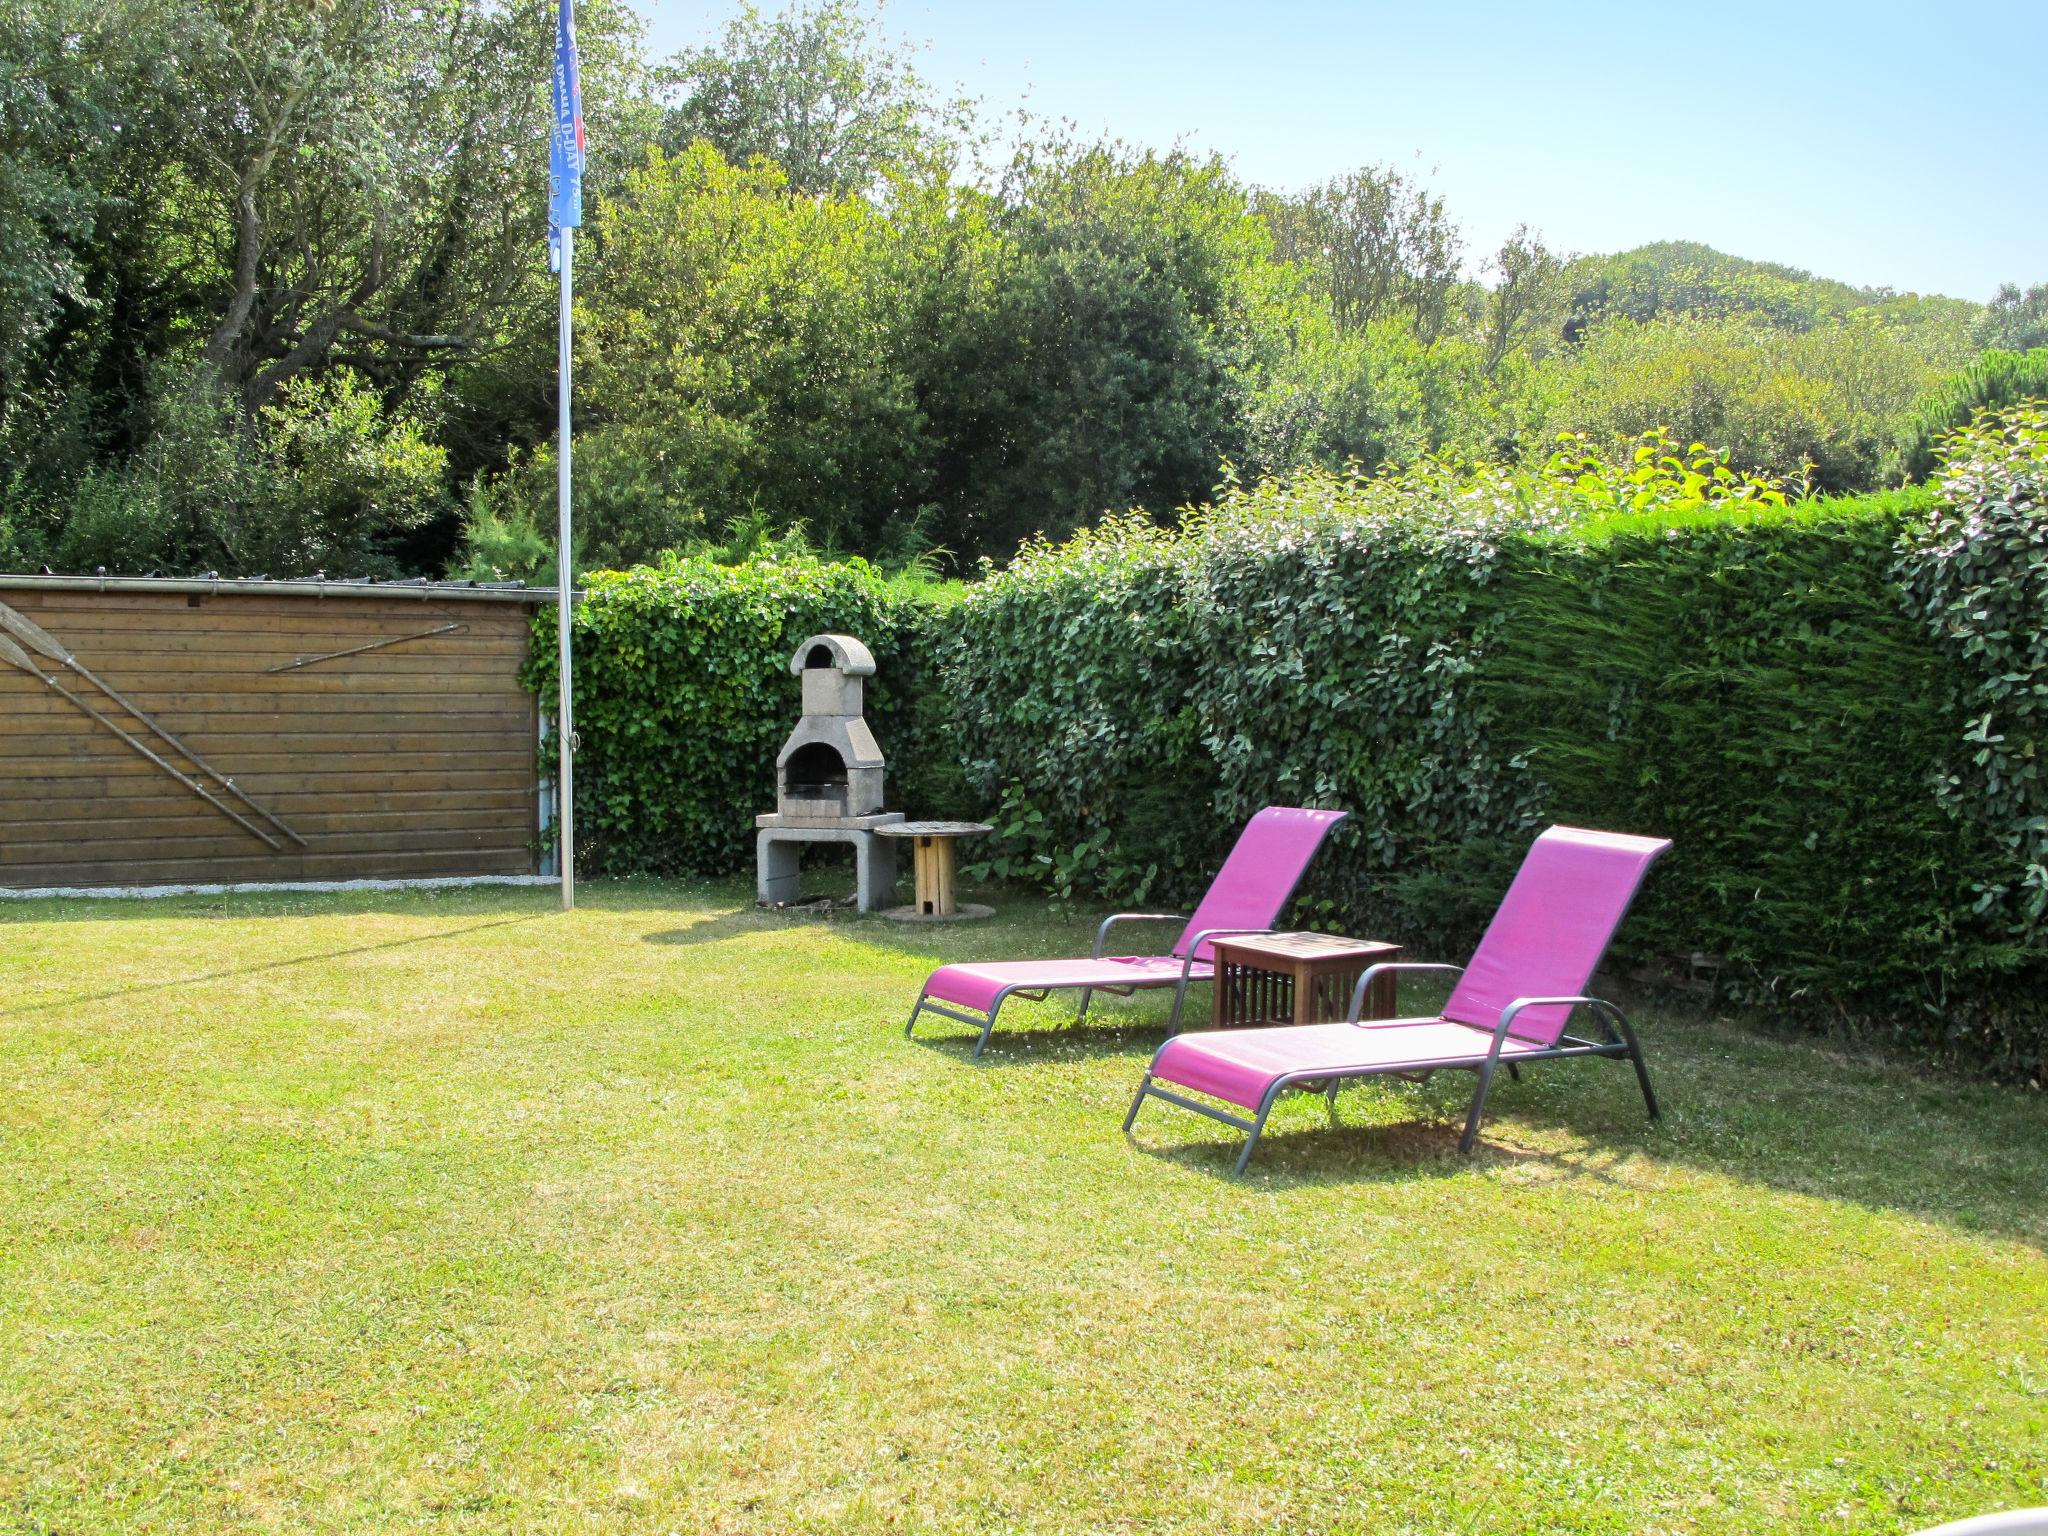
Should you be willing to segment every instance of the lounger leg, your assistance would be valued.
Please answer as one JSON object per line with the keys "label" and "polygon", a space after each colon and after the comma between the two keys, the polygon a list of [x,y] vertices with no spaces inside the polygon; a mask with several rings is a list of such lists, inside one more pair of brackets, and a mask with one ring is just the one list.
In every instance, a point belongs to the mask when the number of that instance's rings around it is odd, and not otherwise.
{"label": "lounger leg", "polygon": [[1632,1028],[1617,1009],[1611,1017],[1627,1049],[1629,1057],[1634,1067],[1650,1120],[1661,1119],[1659,1105],[1654,1092],[1641,1046]]}
{"label": "lounger leg", "polygon": [[923,1008],[927,994],[927,990],[922,990],[911,1012],[905,1028],[905,1039],[911,1038],[915,1023]]}
{"label": "lounger leg", "polygon": [[1508,1070],[1511,1079],[1519,1084],[1520,1078],[1519,1070],[1517,1064],[1511,1061],[1507,1064]]}
{"label": "lounger leg", "polygon": [[1169,1037],[1177,1035],[1180,1031],[1183,1009],[1188,986],[1188,979],[1184,974],[1176,988],[1168,1032]]}
{"label": "lounger leg", "polygon": [[1143,1080],[1139,1089],[1132,1102],[1123,1125],[1123,1130],[1127,1135],[1132,1129],[1140,1109],[1148,1095],[1153,1075],[1148,1071]]}
{"label": "lounger leg", "polygon": [[998,995],[991,1005],[987,1014],[979,1037],[972,1053],[973,1058],[978,1059],[983,1053],[989,1041],[1000,1009],[1007,993]]}
{"label": "lounger leg", "polygon": [[1491,1084],[1494,1068],[1492,1062],[1477,1068],[1478,1082],[1468,1115],[1467,1123],[1459,1144],[1459,1152],[1469,1154],[1475,1143],[1485,1103]]}
{"label": "lounger leg", "polygon": [[1243,1174],[1256,1147],[1274,1105],[1282,1091],[1293,1084],[1286,1079],[1281,1079],[1266,1090],[1233,1171],[1238,1177]]}
{"label": "lounger leg", "polygon": [[1273,1100],[1270,1094],[1264,1101],[1234,1166],[1234,1175],[1242,1176],[1256,1147],[1270,1112]]}
{"label": "lounger leg", "polygon": [[1085,1022],[1092,998],[1093,988],[1088,988],[1081,989],[1079,1005],[1075,1021],[1077,1027]]}

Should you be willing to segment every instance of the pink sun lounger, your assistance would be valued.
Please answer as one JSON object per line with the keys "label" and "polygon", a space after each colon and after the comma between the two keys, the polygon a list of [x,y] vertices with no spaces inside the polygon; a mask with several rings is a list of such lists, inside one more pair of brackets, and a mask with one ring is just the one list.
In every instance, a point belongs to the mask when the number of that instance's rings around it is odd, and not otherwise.
{"label": "pink sun lounger", "polygon": [[[1368,968],[1353,991],[1348,1022],[1191,1033],[1170,1038],[1157,1053],[1125,1118],[1128,1133],[1147,1097],[1166,1100],[1248,1132],[1235,1171],[1243,1173],[1280,1093],[1309,1085],[1331,1096],[1345,1080],[1390,1074],[1420,1081],[1439,1070],[1470,1070],[1478,1076],[1459,1150],[1471,1151],[1494,1074],[1504,1062],[1515,1077],[1523,1063],[1601,1055],[1631,1060],[1651,1119],[1659,1113],[1641,1048],[1628,1021],[1613,1004],[1583,994],[1651,863],[1671,846],[1669,841],[1559,826],[1538,836],[1467,966],[1386,963]],[[1368,986],[1381,973],[1448,971],[1460,977],[1441,1012],[1436,1016],[1360,1021]],[[1607,1039],[1595,1040],[1566,1033],[1574,1012],[1583,1006],[1604,1022]],[[1179,1090],[1188,1090],[1232,1108],[1219,1107]]]}
{"label": "pink sun lounger", "polygon": [[[1251,818],[1193,915],[1121,912],[1102,921],[1091,956],[1083,959],[947,965],[928,978],[905,1027],[908,1038],[922,1013],[936,1013],[980,1029],[973,1055],[984,1051],[1003,1003],[1013,995],[1039,1001],[1054,990],[1079,990],[1079,1023],[1096,991],[1125,997],[1138,990],[1174,987],[1175,995],[1169,1033],[1177,1032],[1189,983],[1213,979],[1209,940],[1235,934],[1268,932],[1279,918],[1327,833],[1346,812],[1269,806]],[[1116,923],[1169,922],[1184,924],[1169,954],[1153,956],[1105,955],[1109,934]]]}

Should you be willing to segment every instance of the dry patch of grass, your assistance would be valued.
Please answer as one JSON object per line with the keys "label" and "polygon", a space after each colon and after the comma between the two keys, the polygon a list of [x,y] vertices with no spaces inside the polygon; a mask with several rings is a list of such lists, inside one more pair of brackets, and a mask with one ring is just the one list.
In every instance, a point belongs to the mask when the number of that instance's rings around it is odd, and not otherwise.
{"label": "dry patch of grass", "polygon": [[994,923],[938,930],[760,916],[736,887],[596,886],[568,919],[529,892],[0,908],[0,1527],[38,1530],[855,1531],[1908,1531],[1943,1518],[2048,1498],[2048,1105],[1680,1016],[1639,1020],[1669,1111],[1647,1127],[1628,1072],[1591,1062],[1500,1084],[1482,1154],[1454,1154],[1461,1085],[1368,1088],[1289,1104],[1242,1183],[1222,1128],[1154,1105],[1129,1143],[1117,1126],[1160,1022],[1149,1004],[1065,1032],[1061,1009],[1022,1010],[977,1067],[959,1035],[906,1044],[899,1027],[924,972],[941,957],[1071,951],[1087,934],[1014,900]]}

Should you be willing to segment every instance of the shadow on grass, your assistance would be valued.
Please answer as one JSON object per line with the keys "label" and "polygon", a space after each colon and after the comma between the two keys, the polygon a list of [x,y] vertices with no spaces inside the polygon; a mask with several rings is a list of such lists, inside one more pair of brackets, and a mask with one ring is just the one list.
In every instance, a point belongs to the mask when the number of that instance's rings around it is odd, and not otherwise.
{"label": "shadow on grass", "polygon": [[[1593,1061],[1532,1066],[1519,1082],[1496,1078],[1474,1154],[1455,1152],[1472,1083],[1465,1073],[1444,1073],[1427,1085],[1363,1084],[1343,1090],[1333,1119],[1306,1126],[1296,1116],[1263,1134],[1248,1171],[1264,1184],[1291,1186],[1371,1182],[1511,1164],[1550,1167],[1561,1177],[1619,1182],[1616,1166],[1636,1158],[1821,1200],[1895,1212],[1933,1225],[1994,1235],[2048,1252],[2048,1213],[2037,1192],[2048,1184],[2048,1103],[2038,1094],[1930,1076],[1898,1063],[1764,1032],[1730,1020],[1672,1017],[1636,1008],[1663,1109],[1661,1120],[1648,1122],[1626,1063]],[[1147,1104],[1136,1129],[1144,1155],[1203,1169],[1228,1180],[1243,1138],[1191,1135],[1212,1125],[1170,1105]],[[1342,1106],[1364,1093],[1400,1095],[1399,1105],[1378,1104],[1379,1115],[1346,1119]],[[1564,1152],[1533,1145],[1561,1133],[1575,1144]]]}
{"label": "shadow on grass", "polygon": [[1165,1037],[1163,1025],[1114,1026],[1099,1022],[1092,1013],[1087,1024],[1062,1027],[1005,1028],[1000,1020],[985,1052],[977,1059],[972,1054],[980,1031],[955,1021],[928,1013],[920,1015],[911,1042],[972,1068],[994,1070],[1033,1068],[1052,1062],[1115,1057],[1129,1059],[1138,1073]]}
{"label": "shadow on grass", "polygon": [[[1639,1027],[1665,1117],[1648,1122],[1631,1070],[1621,1061],[1554,1062],[1494,1081],[1479,1145],[1469,1158],[1455,1151],[1472,1085],[1467,1073],[1443,1073],[1427,1086],[1381,1083],[1344,1089],[1335,1120],[1305,1125],[1297,1111],[1266,1131],[1248,1172],[1263,1186],[1367,1184],[1509,1166],[1556,1170],[1557,1177],[1620,1179],[1618,1165],[1639,1159],[1829,1201],[1894,1211],[1931,1224],[1997,1235],[2048,1251],[2048,1208],[2037,1192],[2048,1185],[2048,1097],[1947,1075],[1879,1053],[1712,1011],[1601,976],[1592,990],[1617,1000]],[[1016,1073],[1127,1058],[1131,1093],[1166,1031],[1168,992],[1127,999],[1098,997],[1085,1024],[1074,1025],[1074,997],[1007,1006],[982,1058],[971,1057],[977,1031],[944,1018],[920,1017],[914,1042],[950,1068]],[[1085,953],[1094,915],[1063,921],[1023,896],[1006,893],[991,924],[909,929],[867,919],[830,919],[834,934],[935,964],[991,956],[1020,959]],[[1150,1104],[1138,1123],[1143,1155],[1229,1176],[1240,1142],[1190,1134],[1220,1128],[1168,1105]],[[1411,982],[1402,987],[1402,1011],[1424,1014],[1442,1003],[1442,986]],[[1209,989],[1197,984],[1187,999],[1190,1028],[1208,1028]],[[913,986],[877,1025],[898,1038],[916,995]],[[1560,1135],[1574,1144],[1561,1153],[1542,1146]],[[1363,1095],[1397,1095],[1367,1108]],[[717,922],[744,928],[738,914]]]}
{"label": "shadow on grass", "polygon": [[[1415,1086],[1365,1078],[1341,1091],[1334,1105],[1318,1091],[1291,1097],[1321,1099],[1322,1124],[1268,1127],[1243,1178],[1286,1187],[1396,1182],[1416,1177],[1443,1177],[1504,1167],[1552,1169],[1561,1176],[1615,1182],[1607,1167],[1631,1154],[1658,1155],[1666,1149],[1654,1123],[1642,1118],[1633,1136],[1606,1121],[1594,1105],[1591,1113],[1556,1117],[1545,1128],[1569,1131],[1595,1151],[1554,1153],[1483,1134],[1471,1154],[1459,1151],[1471,1085],[1468,1074],[1446,1072],[1440,1080]],[[1127,1139],[1141,1155],[1194,1168],[1237,1182],[1235,1163],[1245,1143],[1241,1132],[1229,1139],[1149,1144],[1144,1134],[1149,1120],[1155,1132],[1171,1138],[1176,1115],[1186,1128],[1206,1124],[1174,1105],[1147,1102]],[[1355,1094],[1398,1094],[1415,1113],[1402,1119],[1345,1117],[1343,1107]],[[1514,1086],[1502,1078],[1489,1099],[1489,1111],[1502,1106],[1502,1090]],[[1508,1131],[1532,1118],[1508,1110],[1503,1117]]]}
{"label": "shadow on grass", "polygon": [[713,914],[686,926],[646,933],[640,936],[641,942],[669,946],[685,946],[715,944],[740,935],[776,926],[771,915],[755,908]]}
{"label": "shadow on grass", "polygon": [[[1473,1081],[1467,1073],[1443,1072],[1427,1085],[1364,1081],[1342,1090],[1336,1120],[1304,1126],[1297,1110],[1266,1131],[1248,1172],[1265,1185],[1366,1183],[1512,1164],[1550,1165],[1560,1176],[1610,1178],[1613,1165],[1638,1158],[1823,1200],[1893,1211],[1949,1228],[1998,1235],[2048,1252],[2048,1208],[2037,1192],[2048,1185],[2048,1096],[1941,1073],[1870,1049],[1802,1034],[1764,1021],[1730,1017],[1603,978],[1593,990],[1615,998],[1638,1024],[1664,1115],[1650,1123],[1625,1061],[1532,1063],[1519,1080],[1495,1078],[1478,1147],[1469,1159],[1455,1151]],[[945,1020],[919,1019],[917,1043],[965,1068],[1010,1072],[1122,1056],[1131,1062],[1131,1092],[1164,1034],[1167,1000],[1099,1000],[1085,1025],[1075,1027],[1071,1005],[1041,1004],[1003,1017],[979,1061],[971,1060],[975,1032]],[[1138,1126],[1145,1155],[1229,1176],[1241,1142],[1191,1134],[1221,1129],[1166,1104],[1148,1104]],[[1402,992],[1403,1011],[1425,1012],[1442,1001],[1439,991],[1417,987]],[[1190,1026],[1207,1028],[1206,989],[1190,993]],[[1562,1154],[1536,1148],[1560,1133],[1576,1145]],[[1366,1108],[1362,1095],[1399,1096]]]}
{"label": "shadow on grass", "polygon": [[[1457,1151],[1463,1120],[1421,1118],[1393,1122],[1345,1123],[1338,1118],[1323,1126],[1267,1130],[1242,1178],[1233,1172],[1243,1139],[1148,1145],[1143,1115],[1126,1139],[1136,1153],[1157,1161],[1177,1164],[1236,1183],[1257,1182],[1264,1187],[1304,1187],[1405,1182],[1419,1178],[1447,1178],[1487,1168],[1551,1165],[1579,1176],[1587,1172],[1568,1159],[1531,1149],[1482,1143],[1470,1156]],[[1147,1104],[1146,1112],[1174,1107]]]}
{"label": "shadow on grass", "polygon": [[184,987],[248,977],[368,953],[395,950],[467,937],[481,931],[539,921],[540,913],[504,918],[397,939],[313,953],[235,968],[64,996],[16,1007],[0,1008],[0,1018],[19,1017],[129,997],[148,995]]}

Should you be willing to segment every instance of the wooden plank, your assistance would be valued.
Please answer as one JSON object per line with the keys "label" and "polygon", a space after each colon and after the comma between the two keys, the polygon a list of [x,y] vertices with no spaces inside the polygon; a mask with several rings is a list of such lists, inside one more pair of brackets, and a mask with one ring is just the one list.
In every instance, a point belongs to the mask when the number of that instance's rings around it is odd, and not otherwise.
{"label": "wooden plank", "polygon": [[[10,869],[82,861],[130,863],[163,858],[200,859],[262,857],[266,851],[263,843],[240,832],[223,819],[224,834],[211,835],[194,828],[175,838],[109,837],[82,844],[76,840],[20,841],[0,845],[0,868]],[[292,856],[345,858],[356,854],[430,852],[502,848],[523,842],[527,829],[522,825],[471,828],[424,828],[360,832],[295,851]]]}
{"label": "wooden plank", "polygon": [[[444,678],[431,673],[405,677],[332,674],[316,686],[299,686],[274,677],[223,677],[215,680],[188,673],[150,684],[106,678],[145,709],[315,710],[328,707],[464,711],[480,708],[534,710],[534,697],[512,683],[510,676]],[[0,681],[0,717],[35,702],[61,703],[53,691],[18,673],[19,689]],[[66,686],[86,697],[90,685],[67,682]]]}
{"label": "wooden plank", "polygon": [[473,645],[500,646],[532,641],[533,629],[526,624],[500,624],[459,615],[420,613],[391,616],[329,612],[267,618],[253,615],[225,615],[218,620],[198,611],[136,621],[109,621],[106,616],[58,614],[17,609],[59,641],[81,652],[97,645],[115,649],[145,648],[167,640],[216,639],[230,649],[267,649],[274,645],[294,646],[309,637],[409,638],[407,644],[416,649]]}
{"label": "wooden plank", "polygon": [[[509,725],[482,738],[460,730],[346,731],[270,728],[257,723],[246,729],[226,727],[192,734],[190,745],[211,759],[216,753],[257,753],[292,757],[386,753],[417,754],[521,751],[530,756],[533,747],[525,731]],[[99,731],[106,748],[98,742],[23,739],[10,733],[0,737],[0,760],[68,761],[129,751],[110,733]],[[251,771],[245,759],[235,766],[240,771]],[[226,764],[216,763],[224,773],[230,771]]]}
{"label": "wooden plank", "polygon": [[[451,729],[488,729],[497,721],[509,728],[529,729],[535,717],[531,703],[514,696],[491,698],[471,693],[437,699],[396,694],[332,694],[313,699],[281,699],[265,695],[143,695],[125,692],[127,697],[168,728],[202,730],[227,722],[246,721],[268,726],[330,721],[347,728],[378,719],[407,722],[404,729],[431,728],[434,721],[449,721]],[[74,704],[47,690],[44,698],[14,701],[0,710],[0,720],[21,731],[39,729],[48,722],[72,716],[86,718]],[[119,707],[82,689],[72,690],[93,707],[113,716]]]}
{"label": "wooden plank", "polygon": [[[374,834],[423,833],[510,829],[523,834],[533,829],[536,807],[532,796],[498,796],[483,804],[437,796],[417,798],[412,805],[374,810],[297,810],[287,818],[293,829],[312,841]],[[101,839],[166,840],[214,833],[220,828],[235,829],[218,812],[186,794],[194,809],[188,812],[182,803],[160,807],[132,802],[129,814],[115,811],[94,815],[90,806],[79,802],[45,802],[50,815],[31,822],[0,823],[0,846],[50,843],[84,848]],[[280,809],[266,800],[268,809]]]}
{"label": "wooden plank", "polygon": [[[452,811],[445,800],[382,813],[352,810],[319,812],[299,810],[285,818],[311,845],[368,834],[500,829],[524,838],[535,833],[536,804],[530,797],[503,800],[469,811]],[[0,827],[0,848],[54,842],[90,854],[102,839],[171,841],[191,836],[210,836],[223,829],[240,836],[233,826],[194,798],[198,813],[188,812],[183,805],[141,806],[131,816],[98,819],[74,814],[76,806],[62,807],[67,813],[36,824],[16,824]]]}
{"label": "wooden plank", "polygon": [[[408,733],[437,733],[464,737],[501,732],[526,736],[533,731],[533,713],[517,704],[474,702],[474,707],[456,709],[427,707],[297,707],[290,709],[174,709],[137,698],[135,702],[176,737],[240,736],[255,733],[290,733],[352,731],[377,728]],[[24,739],[72,719],[93,723],[75,704],[53,695],[47,702],[8,712],[9,734]],[[127,727],[146,730],[133,716],[79,692],[83,701]]]}
{"label": "wooden plank", "polygon": [[[97,669],[105,683],[148,709],[153,699],[172,693],[208,695],[231,701],[250,695],[273,695],[310,700],[363,694],[402,694],[439,701],[471,697],[506,705],[537,707],[536,697],[519,682],[516,669],[475,667],[391,669],[350,673],[333,672],[316,684],[311,674],[266,675],[260,672],[219,670],[198,666],[167,672],[156,666],[130,674],[109,668]],[[0,715],[17,702],[57,696],[47,685],[13,667],[0,668]],[[92,685],[70,673],[57,679],[79,694],[103,697]]]}
{"label": "wooden plank", "polygon": [[[270,675],[258,669],[183,666],[168,670],[160,659],[134,670],[95,669],[107,682],[147,706],[147,699],[165,692],[202,690],[223,695],[280,692],[308,698],[361,691],[421,693],[432,696],[471,694],[532,699],[533,695],[518,682],[518,668],[507,664],[471,662],[451,658],[445,665],[384,665],[374,670],[312,669],[298,673]],[[48,688],[14,668],[0,669],[0,710],[8,698],[48,694]]]}
{"label": "wooden plank", "polygon": [[223,629],[257,624],[269,631],[303,625],[419,624],[420,628],[455,622],[496,630],[531,629],[531,610],[514,605],[427,601],[378,602],[355,599],[332,599],[322,602],[294,602],[289,599],[251,599],[243,602],[201,601],[194,607],[187,597],[167,594],[154,599],[72,594],[59,601],[42,601],[37,595],[0,588],[0,600],[54,631],[59,623],[102,630],[128,629],[151,630],[181,626]]}
{"label": "wooden plank", "polygon": [[446,597],[331,595],[326,597],[273,594],[198,595],[198,606],[192,606],[192,594],[162,593],[52,591],[0,588],[0,600],[43,623],[42,614],[105,622],[162,623],[184,616],[222,622],[239,615],[297,621],[309,615],[372,617],[391,620],[424,614],[437,621],[526,624],[541,605],[469,600]]}
{"label": "wooden plank", "polygon": [[157,859],[133,862],[85,862],[31,866],[6,871],[0,882],[11,888],[50,886],[125,886],[167,884],[206,884],[260,881],[391,879],[534,873],[534,856],[528,848],[507,848],[269,859]]}
{"label": "wooden plank", "polygon": [[[94,643],[75,634],[51,633],[82,663],[95,672],[130,666],[137,660],[176,661],[176,666],[223,664],[231,657],[244,669],[259,671],[311,654],[350,647],[386,636],[377,631],[322,630],[266,638],[255,635],[216,636],[205,632],[132,634],[105,637],[105,643]],[[365,669],[393,662],[418,662],[454,658],[501,660],[517,666],[533,648],[524,637],[455,634],[363,654],[326,665]]]}
{"label": "wooden plank", "polygon": [[[320,775],[313,778],[237,774],[236,781],[267,805],[329,810],[367,803],[380,805],[390,800],[438,800],[451,795],[471,797],[518,793],[531,797],[537,782],[531,763],[523,768],[477,771],[403,770]],[[136,772],[108,773],[96,766],[92,775],[0,779],[0,825],[35,817],[40,804],[79,803],[95,806],[188,795],[159,771],[135,759]]]}
{"label": "wooden plank", "polygon": [[[244,781],[236,781],[261,805],[287,817],[300,831],[328,822],[338,825],[458,823],[477,816],[531,820],[538,789],[509,775],[491,786],[387,790],[377,793],[261,792]],[[77,793],[73,787],[23,803],[8,795],[9,806],[0,811],[0,837],[35,835],[45,826],[75,827],[85,836],[94,830],[167,818],[211,820],[219,814],[166,775],[154,780],[136,780],[126,794],[95,796]]]}
{"label": "wooden plank", "polygon": [[[481,745],[458,752],[452,748],[418,754],[419,761],[394,767],[390,751],[356,737],[349,738],[362,744],[361,752],[321,752],[318,764],[309,764],[303,753],[249,750],[232,761],[214,765],[240,782],[254,782],[259,775],[282,774],[323,776],[332,772],[370,772],[385,777],[450,772],[532,772],[532,741],[521,741],[515,746]],[[93,773],[106,772],[130,756],[126,748],[112,737],[106,737],[114,751],[97,754],[52,752],[41,757],[12,759],[40,776],[67,763],[88,764]],[[8,777],[8,760],[0,755],[0,781]]]}
{"label": "wooden plank", "polygon": [[390,648],[400,653],[474,649],[496,651],[534,644],[534,637],[528,627],[477,625],[458,620],[434,621],[434,616],[417,616],[408,624],[354,623],[332,620],[315,624],[278,621],[273,624],[217,629],[197,623],[97,628],[51,616],[27,615],[63,644],[85,656],[97,652],[149,651],[170,644],[212,639],[225,651],[294,650],[327,639],[394,638],[427,630],[444,630],[449,622],[459,627]]}

